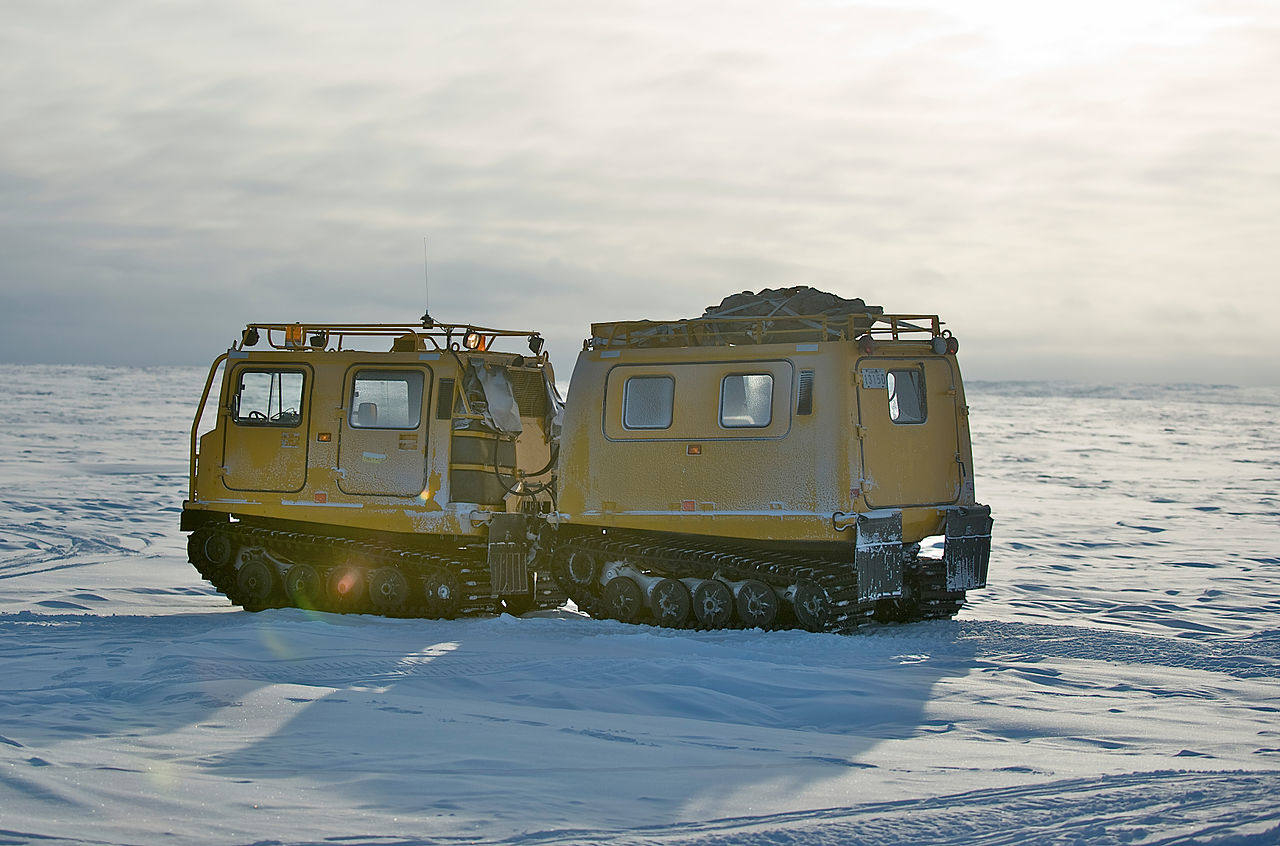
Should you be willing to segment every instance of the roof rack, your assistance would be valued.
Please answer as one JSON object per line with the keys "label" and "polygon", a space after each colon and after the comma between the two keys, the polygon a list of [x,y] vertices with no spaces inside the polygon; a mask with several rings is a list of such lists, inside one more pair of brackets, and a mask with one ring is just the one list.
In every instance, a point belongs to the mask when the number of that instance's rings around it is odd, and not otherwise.
{"label": "roof rack", "polygon": [[[344,341],[352,337],[389,337],[394,339],[411,336],[429,343],[438,350],[488,351],[499,338],[527,338],[532,346],[536,338],[538,349],[542,346],[540,333],[532,330],[505,330],[466,324],[434,323],[428,327],[418,324],[295,323],[249,323],[242,334],[242,344],[253,347],[261,333],[265,335],[268,344],[272,349],[291,350],[308,348],[319,349],[329,348],[336,338],[335,350],[342,350]],[[468,340],[471,336],[479,339],[473,347]]]}
{"label": "roof rack", "polygon": [[821,314],[756,317],[707,317],[669,321],[623,321],[592,324],[592,337],[584,341],[583,349],[711,346],[828,341],[852,341],[866,335],[883,340],[927,340],[942,334],[942,322],[937,315],[913,314],[880,314],[868,312],[838,315]]}

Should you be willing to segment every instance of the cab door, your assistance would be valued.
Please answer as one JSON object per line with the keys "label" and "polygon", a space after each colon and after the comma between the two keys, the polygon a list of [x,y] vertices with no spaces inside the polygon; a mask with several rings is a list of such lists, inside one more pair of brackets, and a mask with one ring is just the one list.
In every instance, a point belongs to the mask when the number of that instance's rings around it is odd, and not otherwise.
{"label": "cab door", "polygon": [[229,393],[224,430],[224,484],[229,490],[287,492],[297,492],[303,488],[306,478],[308,438],[306,422],[309,418],[306,405],[311,380],[309,370],[301,367],[249,364],[230,371],[227,383]]}
{"label": "cab door", "polygon": [[859,425],[857,429],[862,459],[862,490],[869,506],[879,508],[951,504],[959,499],[961,474],[958,437],[957,392],[952,361],[945,357],[902,358],[877,356],[860,358],[854,371]]}
{"label": "cab door", "polygon": [[339,434],[338,459],[338,488],[348,494],[417,497],[426,487],[426,444],[428,417],[424,406],[430,397],[432,373],[427,367],[356,367],[348,371],[345,384],[346,407]]}

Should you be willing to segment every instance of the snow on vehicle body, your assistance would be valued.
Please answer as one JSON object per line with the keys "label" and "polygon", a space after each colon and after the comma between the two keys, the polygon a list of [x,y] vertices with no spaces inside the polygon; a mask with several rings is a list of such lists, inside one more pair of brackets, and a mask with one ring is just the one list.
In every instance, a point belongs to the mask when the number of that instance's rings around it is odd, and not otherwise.
{"label": "snow on vehicle body", "polygon": [[[798,625],[815,630],[851,628],[866,618],[907,620],[955,615],[967,590],[985,585],[990,546],[990,508],[975,502],[967,407],[955,355],[958,345],[934,315],[886,315],[862,310],[844,313],[777,314],[766,316],[720,316],[669,322],[636,321],[595,324],[572,374],[560,453],[555,578],[581,608],[603,616],[673,625]],[[946,537],[942,559],[920,557],[919,541],[938,535]]]}
{"label": "snow on vehicle body", "polygon": [[[524,565],[526,522],[552,501],[544,486],[517,480],[551,464],[553,435],[560,404],[539,334],[423,321],[425,325],[251,324],[234,346],[213,363],[192,429],[190,488],[181,527],[190,532],[189,557],[205,577],[236,603],[252,609],[285,605],[397,615],[446,616],[504,606],[517,610],[562,600],[548,579],[540,586]],[[213,428],[200,435],[200,421],[219,372]],[[494,351],[495,344],[527,338],[532,355]],[[390,344],[377,350],[350,348],[363,343]]]}

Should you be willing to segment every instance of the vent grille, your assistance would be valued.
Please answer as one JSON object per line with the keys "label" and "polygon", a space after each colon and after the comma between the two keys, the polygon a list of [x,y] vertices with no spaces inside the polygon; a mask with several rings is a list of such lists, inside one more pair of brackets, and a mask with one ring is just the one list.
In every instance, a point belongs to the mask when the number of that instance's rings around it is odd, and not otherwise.
{"label": "vent grille", "polygon": [[529,590],[526,556],[520,545],[513,542],[489,542],[488,547],[488,563],[490,571],[490,585],[491,595],[496,596],[519,594],[527,594]]}
{"label": "vent grille", "polygon": [[803,370],[799,373],[797,396],[797,415],[812,415],[813,401],[813,390],[814,370]]}
{"label": "vent grille", "polygon": [[454,402],[455,384],[455,379],[441,379],[439,383],[435,415],[437,420],[448,420],[452,418],[452,411]]}
{"label": "vent grille", "polygon": [[522,416],[543,417],[547,414],[547,392],[542,370],[524,370],[512,368],[507,371],[514,397]]}

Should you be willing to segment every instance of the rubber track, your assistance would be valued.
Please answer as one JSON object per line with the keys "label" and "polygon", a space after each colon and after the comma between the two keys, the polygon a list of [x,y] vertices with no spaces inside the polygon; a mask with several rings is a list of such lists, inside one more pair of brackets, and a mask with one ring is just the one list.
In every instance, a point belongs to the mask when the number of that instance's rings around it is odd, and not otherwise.
{"label": "rubber track", "polygon": [[[856,576],[851,561],[803,554],[768,551],[737,544],[691,543],[686,538],[613,530],[607,535],[581,534],[556,545],[553,570],[558,583],[563,586],[580,609],[594,616],[603,616],[602,585],[578,586],[569,579],[565,567],[569,555],[576,551],[589,552],[605,562],[624,561],[647,573],[664,577],[710,579],[718,576],[733,581],[758,579],[780,590],[806,580],[825,591],[830,610],[825,631],[848,632],[872,620],[906,622],[953,617],[963,603],[964,593],[945,590],[945,566],[942,560],[917,558],[908,567],[918,596],[908,609],[884,600],[858,602]],[[795,627],[794,618],[780,611],[789,605],[783,599],[775,628]]]}
{"label": "rubber track", "polygon": [[[411,584],[409,603],[394,611],[378,610],[366,597],[360,604],[344,607],[322,602],[316,610],[373,614],[396,617],[438,618],[495,613],[495,600],[490,594],[488,567],[482,547],[474,557],[459,551],[411,550],[329,535],[276,531],[233,522],[192,532],[188,545],[189,559],[205,579],[234,604],[252,611],[292,606],[282,586],[285,570],[273,566],[277,579],[272,601],[266,604],[253,604],[238,588],[234,563],[221,567],[213,565],[202,553],[204,541],[214,532],[227,534],[233,549],[233,562],[243,547],[262,547],[272,556],[285,562],[311,564],[318,572],[323,586],[334,567],[356,560],[366,573],[385,566],[397,566]],[[533,607],[558,607],[566,598],[552,580],[540,576]],[[454,597],[448,605],[432,599],[427,591],[442,582],[452,586]]]}

